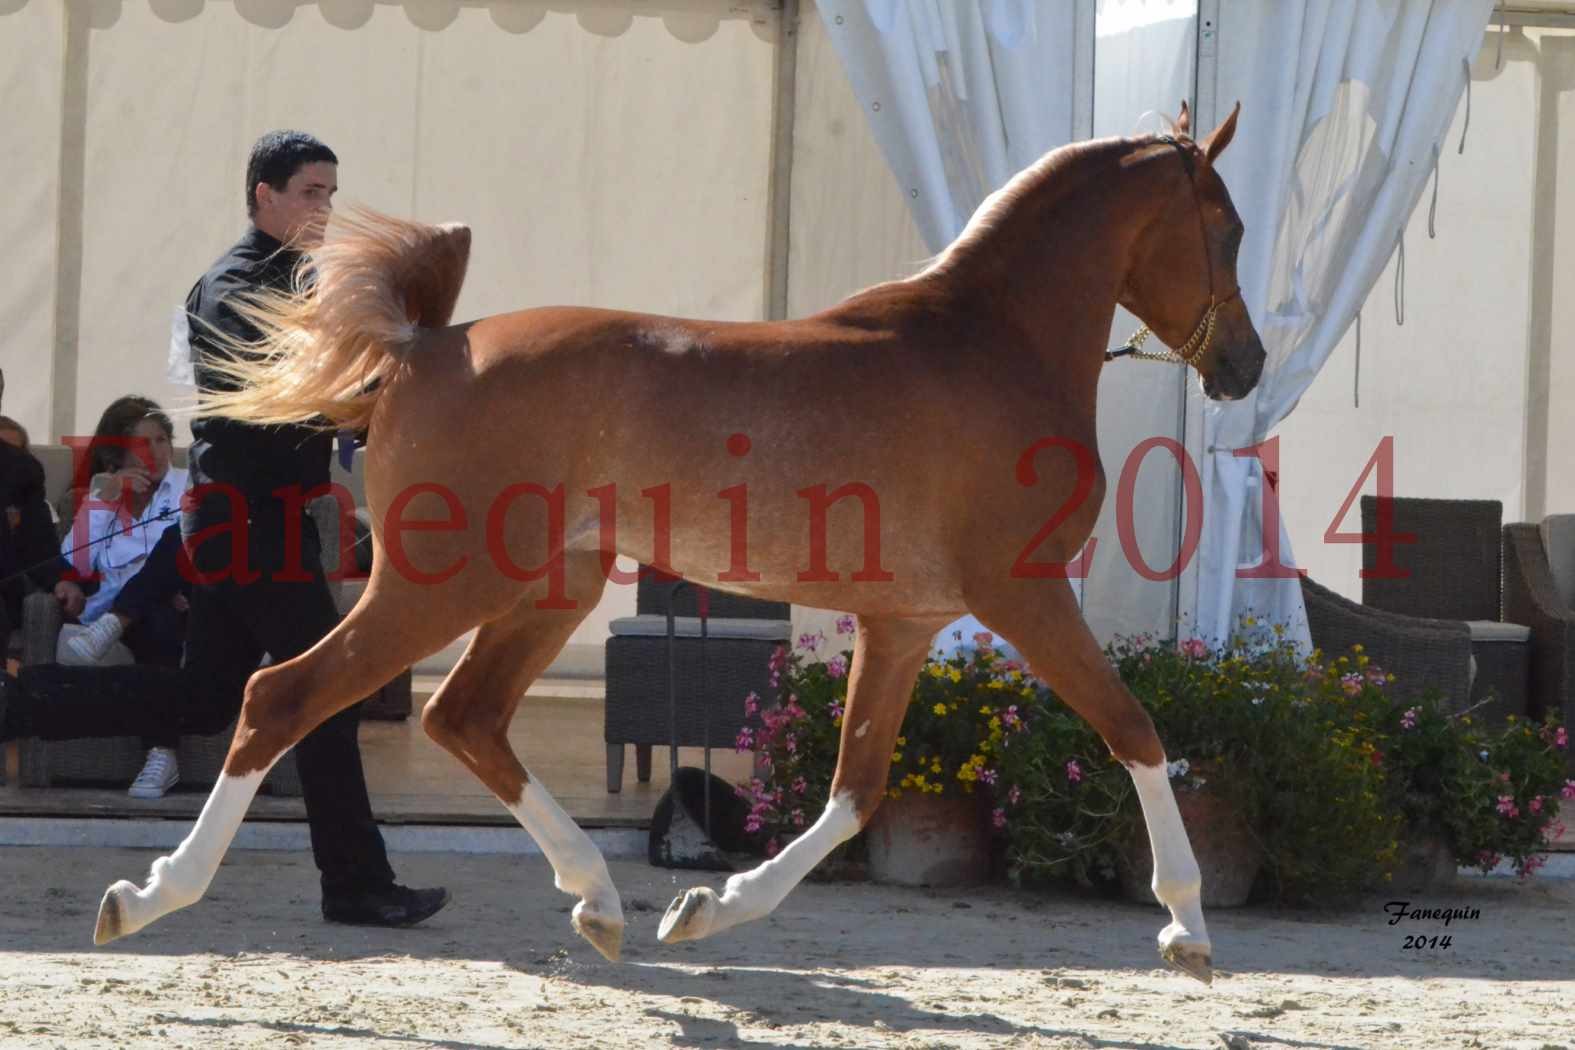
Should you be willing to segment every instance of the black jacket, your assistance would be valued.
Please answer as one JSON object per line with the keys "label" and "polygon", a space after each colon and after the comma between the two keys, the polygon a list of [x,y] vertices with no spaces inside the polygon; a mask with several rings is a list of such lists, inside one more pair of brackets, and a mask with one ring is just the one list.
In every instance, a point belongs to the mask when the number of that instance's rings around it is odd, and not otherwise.
{"label": "black jacket", "polygon": [[[298,485],[307,491],[328,482],[334,432],[299,425],[263,426],[216,418],[194,419],[191,458],[195,482],[211,481],[234,485],[253,503],[268,500],[278,489]],[[213,329],[243,341],[255,341],[261,333],[234,308],[233,296],[262,289],[288,290],[301,256],[254,226],[192,288],[186,300],[195,378],[200,391],[233,389],[233,384],[211,367],[213,356],[224,352],[217,347]]]}
{"label": "black jacket", "polygon": [[[52,589],[69,566],[60,556],[57,536],[48,508],[43,467],[35,457],[0,441],[0,581],[26,568],[32,584],[45,590]],[[19,578],[1,586],[7,605],[17,604],[27,588]]]}

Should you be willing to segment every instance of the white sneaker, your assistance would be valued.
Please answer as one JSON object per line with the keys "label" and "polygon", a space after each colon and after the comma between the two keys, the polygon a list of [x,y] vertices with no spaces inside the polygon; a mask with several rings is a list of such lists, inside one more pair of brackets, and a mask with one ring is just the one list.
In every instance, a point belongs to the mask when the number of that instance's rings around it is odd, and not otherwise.
{"label": "white sneaker", "polygon": [[63,642],[64,647],[82,664],[96,664],[102,661],[111,648],[120,637],[124,629],[121,619],[110,612],[105,614]]}
{"label": "white sneaker", "polygon": [[128,796],[141,799],[159,799],[180,780],[175,751],[167,748],[156,747],[149,750],[144,767],[128,790]]}

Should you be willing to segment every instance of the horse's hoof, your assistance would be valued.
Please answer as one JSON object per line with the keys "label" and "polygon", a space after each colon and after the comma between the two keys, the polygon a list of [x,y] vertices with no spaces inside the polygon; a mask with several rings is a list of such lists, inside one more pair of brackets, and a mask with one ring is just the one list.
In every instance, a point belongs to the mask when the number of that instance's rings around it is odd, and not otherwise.
{"label": "horse's hoof", "polygon": [[1167,963],[1207,985],[1212,985],[1211,954],[1205,949],[1184,944],[1173,944],[1161,949],[1160,954]]}
{"label": "horse's hoof", "polygon": [[101,946],[134,932],[129,926],[124,898],[136,893],[138,887],[123,879],[109,887],[103,896],[97,918],[94,934],[94,944]]}
{"label": "horse's hoof", "polygon": [[624,925],[621,920],[607,918],[582,912],[583,905],[577,907],[571,917],[571,924],[576,932],[586,940],[609,961],[615,963],[620,961]]}
{"label": "horse's hoof", "polygon": [[711,919],[720,900],[709,887],[698,887],[689,890],[682,896],[674,899],[664,915],[658,930],[658,940],[663,943],[672,943],[703,938],[711,932]]}

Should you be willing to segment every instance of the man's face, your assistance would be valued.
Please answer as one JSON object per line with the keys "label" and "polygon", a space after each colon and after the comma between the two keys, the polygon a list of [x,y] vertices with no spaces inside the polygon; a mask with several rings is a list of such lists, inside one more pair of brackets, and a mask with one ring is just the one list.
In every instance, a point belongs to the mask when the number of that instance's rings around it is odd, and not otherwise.
{"label": "man's face", "polygon": [[277,190],[265,183],[259,183],[256,192],[258,208],[257,225],[299,249],[309,250],[321,244],[332,205],[332,197],[337,191],[337,165],[326,162],[313,162],[302,166],[291,176],[283,190]]}

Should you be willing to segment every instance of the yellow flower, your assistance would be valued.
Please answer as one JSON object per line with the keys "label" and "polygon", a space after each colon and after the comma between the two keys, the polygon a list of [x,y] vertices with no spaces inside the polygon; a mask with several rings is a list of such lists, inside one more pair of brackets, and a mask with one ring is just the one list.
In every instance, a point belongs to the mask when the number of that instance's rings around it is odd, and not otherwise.
{"label": "yellow flower", "polygon": [[903,755],[901,751],[894,751],[891,760],[892,764],[897,764],[902,761]]}
{"label": "yellow flower", "polygon": [[907,742],[906,737],[901,735],[897,738],[896,742],[899,747],[905,746]]}
{"label": "yellow flower", "polygon": [[950,672],[948,676],[953,683],[960,683],[962,679],[962,675],[960,671],[954,668]]}
{"label": "yellow flower", "polygon": [[930,771],[935,774],[941,774],[943,770],[942,764],[938,760],[931,762]]}
{"label": "yellow flower", "polygon": [[1002,722],[998,715],[991,718],[988,724],[989,728],[993,731],[996,731],[1002,729]]}
{"label": "yellow flower", "polygon": [[1352,651],[1359,654],[1364,651],[1364,646],[1358,643],[1352,646]]}
{"label": "yellow flower", "polygon": [[1014,670],[1009,673],[1009,678],[1013,683],[1022,682],[1023,678],[1022,672]]}
{"label": "yellow flower", "polygon": [[899,799],[901,795],[900,789],[892,788],[886,792],[888,799]]}
{"label": "yellow flower", "polygon": [[945,673],[945,669],[941,665],[935,664],[931,664],[928,668],[928,673],[935,678],[941,678]]}
{"label": "yellow flower", "polygon": [[947,705],[938,701],[932,708],[933,713],[938,716],[943,716],[947,714]]}

